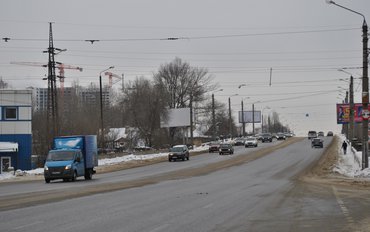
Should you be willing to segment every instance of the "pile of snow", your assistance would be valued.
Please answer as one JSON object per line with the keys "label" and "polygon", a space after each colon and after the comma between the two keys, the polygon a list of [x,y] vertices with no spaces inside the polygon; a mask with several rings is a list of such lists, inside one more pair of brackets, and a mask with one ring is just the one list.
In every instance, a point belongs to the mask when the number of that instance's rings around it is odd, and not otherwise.
{"label": "pile of snow", "polygon": [[365,168],[367,169],[362,170],[362,151],[357,151],[353,148],[349,146],[348,146],[347,150],[347,154],[344,154],[342,147],[342,142],[346,139],[343,135],[341,136],[340,137],[340,143],[338,143],[338,154],[339,152],[338,162],[336,166],[334,167],[333,171],[348,177],[354,178],[355,177],[370,177],[370,168]]}
{"label": "pile of snow", "polygon": [[[132,161],[137,160],[148,160],[160,157],[164,157],[168,156],[168,153],[155,153],[151,154],[139,155],[132,154],[120,157],[110,158],[100,159],[98,160],[98,164],[99,166],[112,165],[124,162]],[[0,174],[0,181],[2,180],[15,178],[17,176],[38,175],[43,175],[45,169],[41,168],[31,170],[27,171],[17,170],[15,173],[13,172],[6,173]],[[203,145],[203,146],[196,147],[192,150],[189,151],[191,152],[203,151],[208,150],[208,145]]]}

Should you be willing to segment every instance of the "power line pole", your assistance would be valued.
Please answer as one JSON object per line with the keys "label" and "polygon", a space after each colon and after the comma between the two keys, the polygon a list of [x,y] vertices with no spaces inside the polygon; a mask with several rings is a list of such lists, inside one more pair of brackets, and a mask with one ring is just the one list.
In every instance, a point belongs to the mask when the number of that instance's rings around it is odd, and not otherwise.
{"label": "power line pole", "polygon": [[255,135],[255,121],[254,112],[255,114],[254,106],[254,102],[252,105],[252,123],[253,131],[253,135]]}
{"label": "power line pole", "polygon": [[[369,92],[368,70],[368,29],[366,21],[364,16],[363,27],[362,25],[363,37],[363,77],[362,82],[363,86],[362,99],[363,111],[365,111],[365,109],[368,114]],[[363,126],[362,157],[362,169],[368,168],[369,167],[368,158],[368,125],[369,121],[368,116],[364,117],[363,118],[363,123],[362,121]]]}
{"label": "power line pole", "polygon": [[228,100],[229,116],[229,134],[231,140],[232,137],[232,126],[231,111],[231,99],[229,96]]}
{"label": "power line pole", "polygon": [[349,123],[349,128],[348,137],[350,142],[352,142],[354,134],[354,100],[353,83],[353,76],[350,77],[349,95],[349,104],[350,108]]}
{"label": "power line pole", "polygon": [[212,92],[212,128],[213,126],[212,130],[213,128],[212,133],[212,140],[215,140],[216,136],[216,126],[215,111],[215,106],[214,95]]}
{"label": "power line pole", "polygon": [[370,113],[368,109],[369,97],[369,91],[368,68],[368,52],[369,54],[368,45],[368,27],[366,21],[365,15],[361,13],[336,3],[331,0],[327,0],[327,3],[332,4],[355,14],[360,15],[363,19],[362,30],[363,36],[362,34],[363,41],[362,39],[363,45],[363,65],[362,88],[362,108],[363,106],[362,113],[363,111],[362,120],[362,169],[367,168],[369,164],[368,161],[368,151],[369,153],[368,144],[368,131],[369,115]]}
{"label": "power line pole", "polygon": [[242,124],[242,135],[244,138],[245,134],[245,128],[244,113],[244,104],[242,99],[241,104],[241,110]]}
{"label": "power line pole", "polygon": [[57,136],[59,133],[58,117],[57,96],[56,84],[55,63],[55,59],[54,59],[56,48],[54,48],[53,43],[52,23],[50,21],[49,26],[49,46],[47,51],[44,51],[44,53],[48,53],[48,78],[47,76],[48,84],[48,90],[47,113],[47,127],[49,134],[50,138],[49,136],[49,145],[51,142],[53,137]]}

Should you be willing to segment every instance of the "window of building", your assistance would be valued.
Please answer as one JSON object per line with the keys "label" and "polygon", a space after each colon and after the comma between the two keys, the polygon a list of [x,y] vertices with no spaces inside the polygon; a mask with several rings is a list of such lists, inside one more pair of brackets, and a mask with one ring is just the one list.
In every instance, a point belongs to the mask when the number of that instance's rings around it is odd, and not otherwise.
{"label": "window of building", "polygon": [[17,108],[15,107],[5,107],[4,110],[4,120],[16,120],[17,118]]}

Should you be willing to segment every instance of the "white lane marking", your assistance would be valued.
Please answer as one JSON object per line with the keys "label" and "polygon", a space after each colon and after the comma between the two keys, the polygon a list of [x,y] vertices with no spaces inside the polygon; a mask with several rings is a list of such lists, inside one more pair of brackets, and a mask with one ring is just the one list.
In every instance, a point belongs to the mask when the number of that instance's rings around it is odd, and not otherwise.
{"label": "white lane marking", "polygon": [[171,225],[169,224],[164,224],[156,228],[153,228],[155,229],[148,231],[150,232],[154,232],[161,231],[165,228]]}
{"label": "white lane marking", "polygon": [[20,226],[16,227],[14,227],[14,230],[18,230],[23,229],[27,227],[35,225],[44,223],[44,221],[35,221],[35,222]]}
{"label": "white lane marking", "polygon": [[215,204],[211,203],[201,208],[208,209],[206,208],[210,208]]}
{"label": "white lane marking", "polygon": [[333,192],[336,198],[337,202],[340,207],[342,212],[351,228],[355,228],[352,226],[356,225],[354,223],[354,220],[350,215],[349,211],[345,205],[343,201],[339,196],[337,189],[333,186],[332,185]]}

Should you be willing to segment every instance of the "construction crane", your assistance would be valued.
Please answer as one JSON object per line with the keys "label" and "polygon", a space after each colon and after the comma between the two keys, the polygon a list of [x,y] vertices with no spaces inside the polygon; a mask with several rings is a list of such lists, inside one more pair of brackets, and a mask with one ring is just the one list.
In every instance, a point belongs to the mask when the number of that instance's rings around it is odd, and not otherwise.
{"label": "construction crane", "polygon": [[[105,72],[104,74],[109,77],[109,86],[111,89],[112,85],[122,80],[122,77],[118,75],[111,72]],[[113,83],[113,77],[117,78],[119,80],[117,80]]]}
{"label": "construction crane", "polygon": [[[78,70],[81,72],[83,71],[83,68],[65,64],[57,62],[56,62],[55,66],[59,71],[59,75],[58,77],[60,81],[60,87],[62,94],[64,91],[64,80],[65,76],[64,75],[65,72],[64,71],[65,69]],[[12,64],[29,66],[44,67],[48,67],[48,65],[40,62],[9,62]]]}

